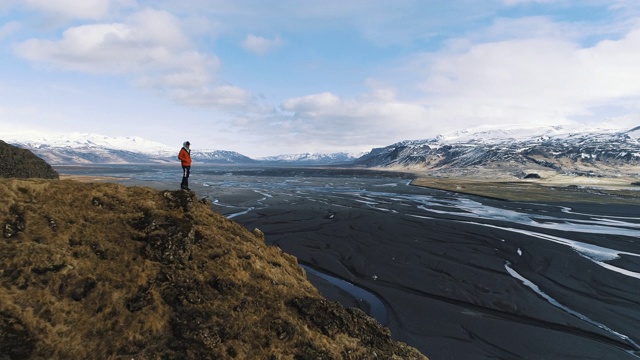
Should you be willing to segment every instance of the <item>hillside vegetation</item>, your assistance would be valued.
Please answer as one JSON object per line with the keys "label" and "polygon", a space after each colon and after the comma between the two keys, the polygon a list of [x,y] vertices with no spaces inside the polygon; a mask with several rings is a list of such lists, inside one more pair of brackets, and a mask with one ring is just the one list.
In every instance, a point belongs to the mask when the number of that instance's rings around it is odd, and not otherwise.
{"label": "hillside vegetation", "polygon": [[30,150],[17,148],[0,140],[0,178],[35,178],[58,179],[59,175],[50,165],[40,158],[33,154]]}
{"label": "hillside vegetation", "polygon": [[211,210],[211,204],[197,199],[194,193],[179,191],[159,191],[141,187],[127,187],[115,184],[95,184],[61,180],[34,180],[0,179],[0,222],[2,234],[0,241],[0,359],[425,359],[416,349],[390,339],[390,332],[358,309],[348,309],[324,299],[309,282],[295,258],[265,244],[261,231],[251,232]]}

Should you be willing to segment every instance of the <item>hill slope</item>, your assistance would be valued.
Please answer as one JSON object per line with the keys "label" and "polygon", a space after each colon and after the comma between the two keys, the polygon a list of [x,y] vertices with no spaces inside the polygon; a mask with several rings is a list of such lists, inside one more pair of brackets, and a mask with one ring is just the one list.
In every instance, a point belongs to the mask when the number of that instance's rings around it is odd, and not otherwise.
{"label": "hill slope", "polygon": [[70,181],[0,179],[0,223],[2,231],[0,243],[0,353],[2,358],[63,359],[73,358],[132,359],[426,359],[417,350],[392,340],[388,330],[357,309],[345,309],[336,303],[326,301],[308,281],[295,258],[265,244],[260,231],[251,232],[212,211],[208,203],[198,201],[193,193],[163,191],[112,184],[87,184]]}
{"label": "hill slope", "polygon": [[24,149],[19,149],[0,140],[0,178],[35,178],[56,179],[60,176],[51,166],[28,150]]}

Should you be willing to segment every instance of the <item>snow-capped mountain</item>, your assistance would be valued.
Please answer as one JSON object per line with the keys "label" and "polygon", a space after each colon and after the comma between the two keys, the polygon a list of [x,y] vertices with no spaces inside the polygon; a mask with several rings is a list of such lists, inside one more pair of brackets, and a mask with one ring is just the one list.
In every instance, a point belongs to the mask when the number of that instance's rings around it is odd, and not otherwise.
{"label": "snow-capped mountain", "polygon": [[60,135],[24,134],[13,136],[8,140],[25,146],[31,149],[46,148],[90,149],[106,149],[137,152],[138,153],[160,155],[174,152],[174,149],[161,143],[150,141],[140,137],[111,137],[95,134],[73,133],[65,135]]}
{"label": "snow-capped mountain", "polygon": [[[415,170],[473,172],[480,168],[500,168],[514,173],[535,169],[582,174],[615,174],[621,172],[640,174],[640,126],[625,130],[600,128],[584,129],[555,126],[535,129],[474,129],[438,136],[432,139],[403,141],[381,148],[375,148],[371,152],[356,159],[348,153],[282,155],[262,158],[255,160],[233,151],[191,149],[194,162],[221,164],[336,165],[350,165],[372,167],[395,167]],[[73,134],[61,136],[36,136],[27,134],[20,137],[10,137],[3,140],[16,146],[29,149],[52,165],[65,164],[174,163],[179,149],[136,137],[113,138],[91,134]]]}
{"label": "snow-capped mountain", "polygon": [[256,161],[248,157],[237,152],[224,150],[195,150],[195,149],[191,151],[191,156],[193,161],[214,164],[249,164],[256,163]]}
{"label": "snow-capped mountain", "polygon": [[370,167],[399,167],[439,171],[461,170],[470,171],[482,167],[500,167],[506,170],[521,171],[525,169],[543,169],[581,174],[608,173],[615,173],[632,166],[631,172],[640,173],[640,126],[627,130],[579,129],[556,126],[547,128],[506,130],[465,131],[423,140],[404,141],[382,148],[373,149],[370,153],[357,159],[353,164]]}
{"label": "snow-capped mountain", "polygon": [[302,165],[319,164],[327,165],[332,164],[341,164],[350,163],[357,158],[345,152],[338,152],[336,153],[326,154],[316,153],[290,154],[265,157],[258,159],[263,162],[290,164],[298,164]]}
{"label": "snow-capped mountain", "polygon": [[165,157],[174,152],[171,148],[163,144],[151,141],[138,137],[110,137],[94,134],[70,133],[72,134],[60,135],[25,134],[11,136],[5,141],[19,147],[28,149],[51,164],[81,164],[104,163],[135,163],[158,162],[160,158]]}
{"label": "snow-capped mountain", "polygon": [[[6,141],[16,146],[28,149],[51,164],[58,165],[81,164],[107,164],[154,163],[171,163],[176,161],[179,147],[172,147],[138,137],[110,137],[94,134],[73,133],[66,135],[43,135],[25,134],[9,137]],[[239,164],[250,163],[255,161],[237,152],[220,150],[192,150],[192,158],[198,162],[220,164]]]}
{"label": "snow-capped mountain", "polygon": [[[138,137],[111,137],[94,134],[73,133],[62,135],[28,134],[11,135],[3,140],[13,145],[30,150],[49,163],[55,165],[88,164],[175,163],[179,147],[172,147]],[[234,151],[218,150],[192,149],[191,155],[194,162],[213,164],[244,164],[271,163],[293,165],[309,165],[332,164],[349,162],[357,158],[346,153],[324,154],[313,154],[283,155],[255,160]]]}

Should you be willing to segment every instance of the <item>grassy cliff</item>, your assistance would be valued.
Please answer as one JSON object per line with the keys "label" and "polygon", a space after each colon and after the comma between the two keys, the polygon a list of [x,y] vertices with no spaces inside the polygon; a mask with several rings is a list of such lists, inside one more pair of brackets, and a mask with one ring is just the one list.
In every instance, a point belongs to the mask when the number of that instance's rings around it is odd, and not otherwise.
{"label": "grassy cliff", "polygon": [[265,244],[261,231],[251,232],[212,211],[210,204],[198,200],[193,193],[178,191],[159,191],[141,187],[126,187],[115,184],[89,184],[70,181],[0,179],[0,222],[2,234],[0,241],[0,359],[348,359],[426,359],[417,350],[392,340],[388,330],[357,309],[348,309],[324,299],[309,282],[295,258]]}

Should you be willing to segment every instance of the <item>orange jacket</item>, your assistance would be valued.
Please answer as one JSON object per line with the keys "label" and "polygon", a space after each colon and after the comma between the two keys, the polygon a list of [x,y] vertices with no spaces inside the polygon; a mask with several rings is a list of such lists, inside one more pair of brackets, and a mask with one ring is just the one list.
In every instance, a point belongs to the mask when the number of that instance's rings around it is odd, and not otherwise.
{"label": "orange jacket", "polygon": [[191,162],[192,162],[190,155],[190,153],[187,149],[183,147],[180,151],[178,157],[179,161],[180,159],[181,161],[182,166],[191,166]]}

